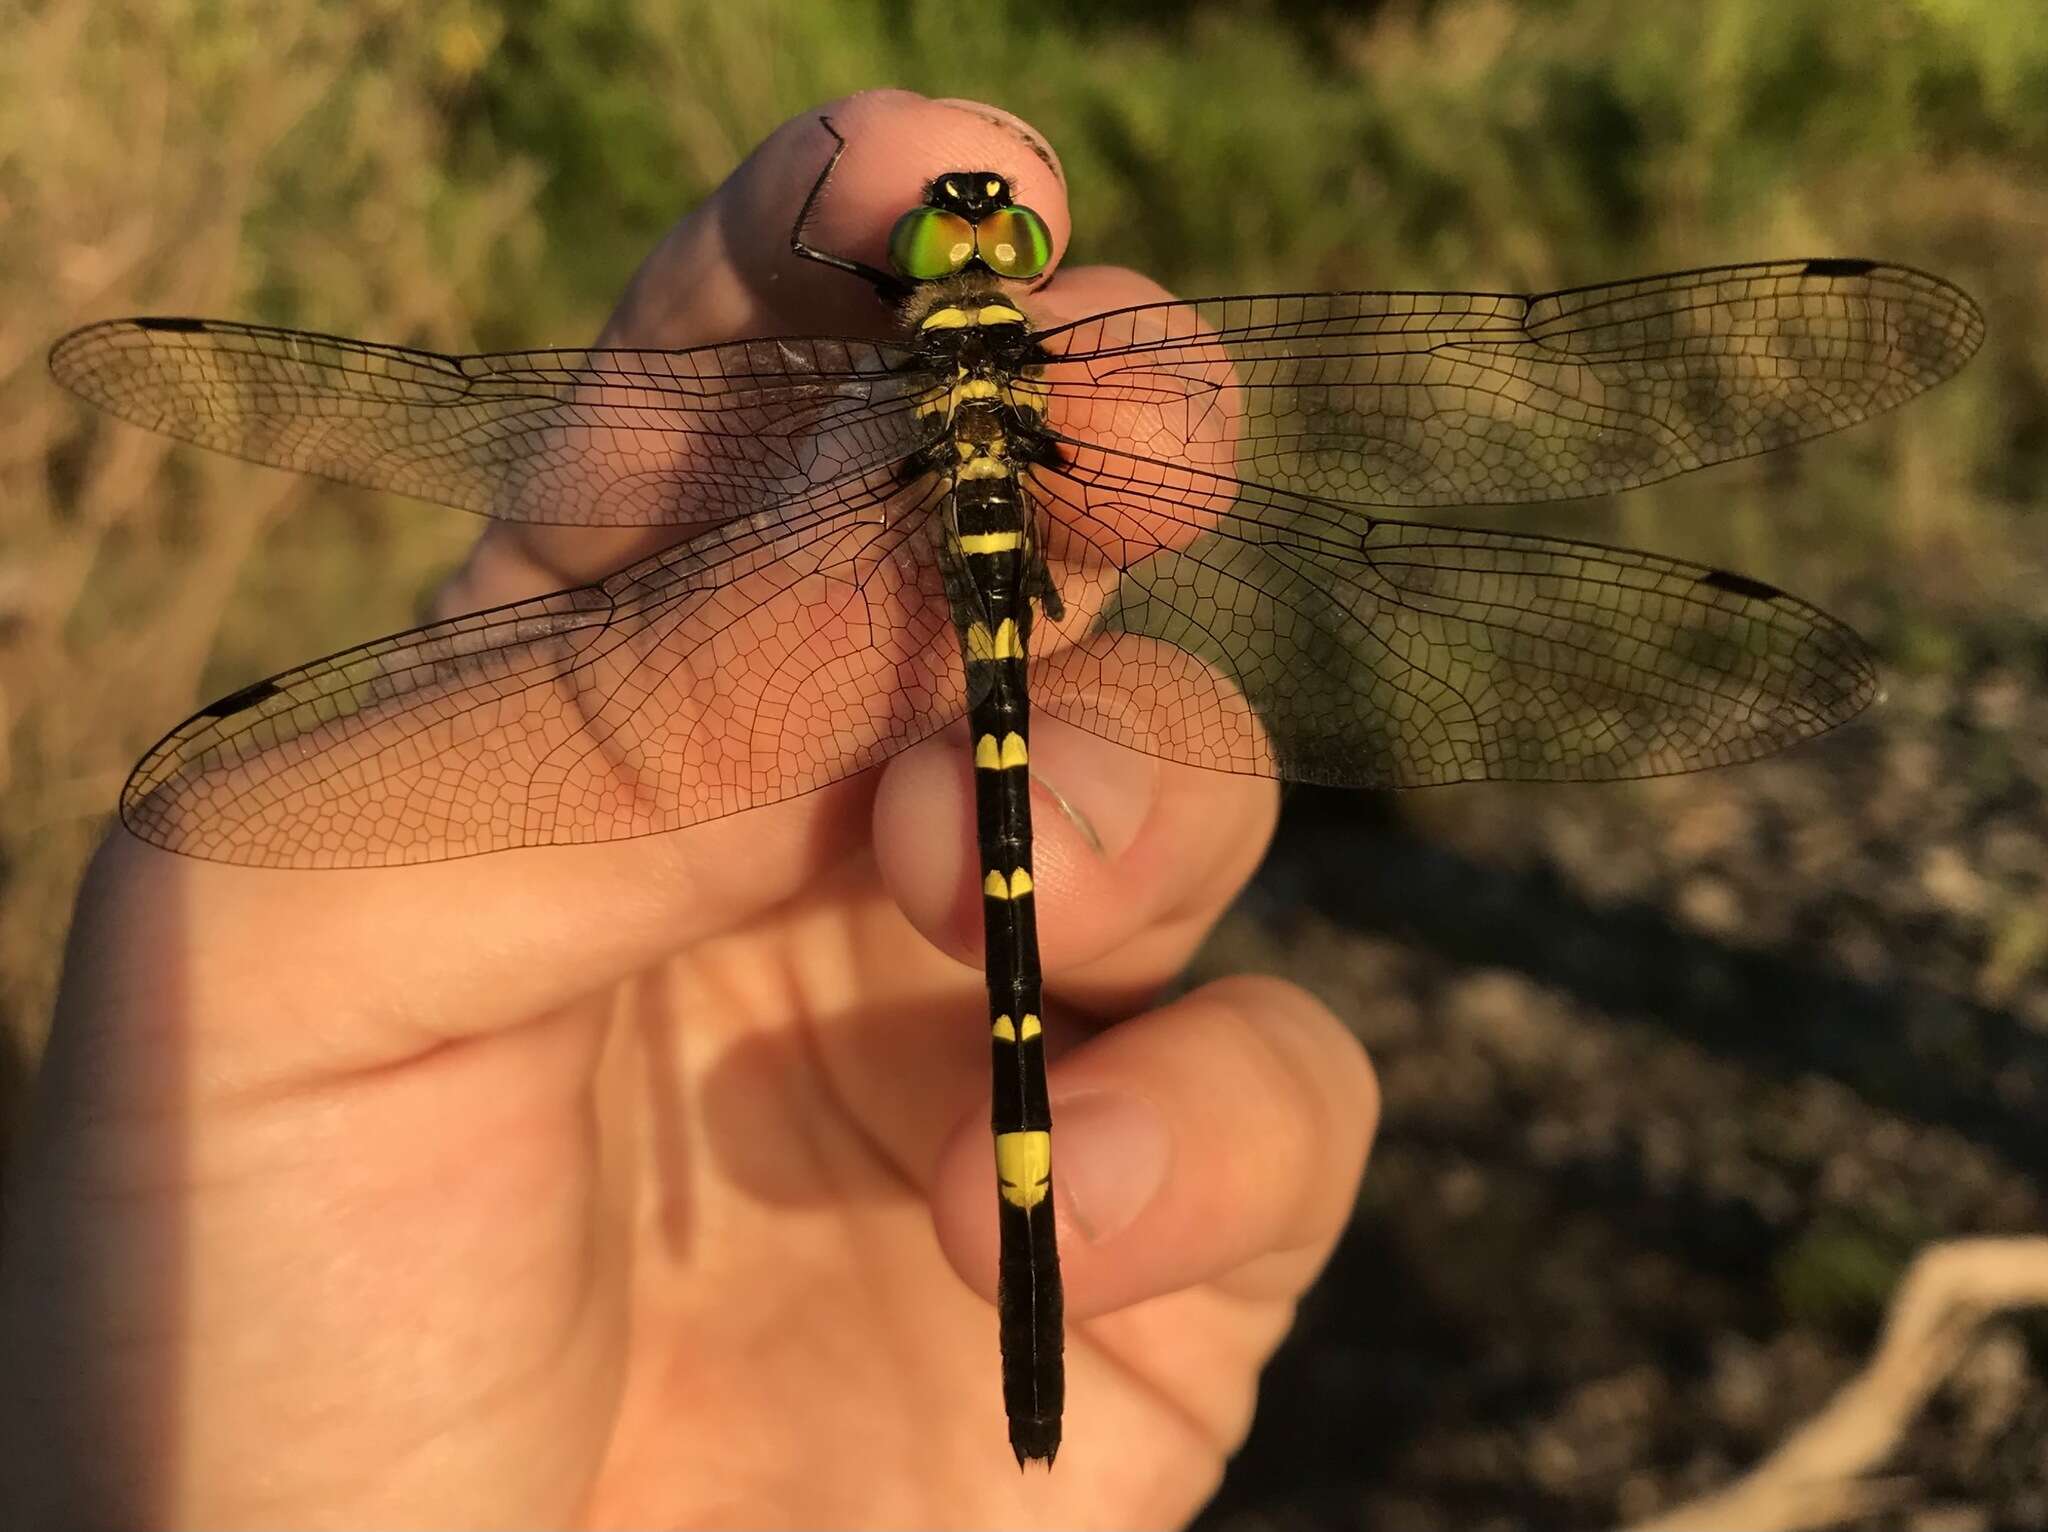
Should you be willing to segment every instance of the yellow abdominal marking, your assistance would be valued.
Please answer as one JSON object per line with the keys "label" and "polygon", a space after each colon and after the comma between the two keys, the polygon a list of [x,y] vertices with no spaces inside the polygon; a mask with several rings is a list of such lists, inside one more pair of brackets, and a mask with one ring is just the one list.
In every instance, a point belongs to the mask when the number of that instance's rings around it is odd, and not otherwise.
{"label": "yellow abdominal marking", "polygon": [[1031,894],[1034,886],[1029,871],[1019,867],[1006,879],[1000,870],[992,870],[985,875],[984,892],[987,897],[1006,900],[1021,898]]}
{"label": "yellow abdominal marking", "polygon": [[1026,1013],[1020,1026],[1014,1023],[1008,1013],[998,1016],[993,1026],[993,1036],[996,1040],[1006,1042],[1028,1041],[1041,1035],[1040,1019],[1034,1014]]}
{"label": "yellow abdominal marking", "polygon": [[1028,761],[1026,743],[1015,731],[1008,733],[1000,745],[992,734],[983,734],[977,741],[975,751],[975,764],[978,769],[998,770],[1027,765]]}
{"label": "yellow abdominal marking", "polygon": [[992,638],[985,624],[977,622],[970,625],[967,634],[968,657],[970,661],[990,661],[1022,657],[1022,649],[1014,619],[1004,618]]}
{"label": "yellow abdominal marking", "polygon": [[1016,530],[962,535],[959,540],[962,551],[968,554],[992,554],[1011,551],[1021,547],[1023,540],[1023,532]]}
{"label": "yellow abdominal marking", "polygon": [[1044,1201],[1049,1191],[1050,1165],[1050,1135],[1045,1130],[1004,1133],[996,1136],[996,1155],[1000,1192],[1003,1199],[1015,1206],[1028,1209]]}
{"label": "yellow abdominal marking", "polygon": [[965,461],[956,473],[956,478],[968,480],[1010,477],[1010,467],[1002,458],[983,456]]}

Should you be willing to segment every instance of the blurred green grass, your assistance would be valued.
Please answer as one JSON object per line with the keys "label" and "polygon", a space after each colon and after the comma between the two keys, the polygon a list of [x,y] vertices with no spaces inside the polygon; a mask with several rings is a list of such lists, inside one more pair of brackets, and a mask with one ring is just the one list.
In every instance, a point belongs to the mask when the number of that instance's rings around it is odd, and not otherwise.
{"label": "blurred green grass", "polygon": [[784,118],[841,93],[882,84],[989,100],[1031,119],[1057,147],[1073,190],[1076,260],[1130,263],[1184,292],[1367,286],[1534,288],[1769,255],[1870,254],[1927,266],[1973,290],[1991,314],[1991,344],[1960,382],[1846,443],[1543,518],[1544,526],[1749,569],[1849,615],[1897,666],[1940,670],[1983,634],[2012,634],[2041,571],[2038,524],[2048,437],[2048,31],[2012,0],[1739,0],[1682,9],[1622,0],[1420,0],[1399,4],[733,4],[576,0],[539,7],[176,0],[0,0],[0,538],[0,784],[0,1014],[24,1050],[41,1037],[71,892],[130,760],[204,695],[404,624],[477,528],[463,516],[210,460],[86,417],[42,373],[46,343],[71,325],[122,312],[206,312],[459,350],[585,342],[651,243]]}

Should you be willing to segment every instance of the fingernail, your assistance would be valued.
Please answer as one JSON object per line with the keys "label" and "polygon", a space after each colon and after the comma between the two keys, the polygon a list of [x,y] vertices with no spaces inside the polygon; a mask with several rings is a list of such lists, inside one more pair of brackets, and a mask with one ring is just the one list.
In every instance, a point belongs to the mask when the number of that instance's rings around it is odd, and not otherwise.
{"label": "fingernail", "polygon": [[1108,1092],[1096,1092],[1061,1100],[1054,1124],[1055,1177],[1068,1215],[1085,1238],[1098,1244],[1124,1229],[1142,1212],[1165,1182],[1172,1144],[1164,1120],[1152,1104],[1138,1097]]}
{"label": "fingernail", "polygon": [[1032,784],[1052,800],[1057,809],[1075,828],[1098,855],[1105,855],[1106,851],[1100,835],[1090,820],[1049,781],[1042,776],[1034,776]]}
{"label": "fingernail", "polygon": [[1031,770],[1034,784],[1099,853],[1112,860],[1122,854],[1136,838],[1150,812],[1157,790],[1158,764],[1152,757],[1074,727],[1036,732],[1032,742]]}

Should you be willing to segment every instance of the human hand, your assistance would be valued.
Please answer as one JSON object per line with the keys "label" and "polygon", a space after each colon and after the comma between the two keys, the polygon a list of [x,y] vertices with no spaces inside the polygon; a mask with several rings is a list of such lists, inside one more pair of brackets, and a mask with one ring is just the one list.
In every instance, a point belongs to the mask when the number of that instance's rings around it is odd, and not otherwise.
{"label": "human hand", "polygon": [[[668,836],[397,869],[320,875],[246,870],[170,856],[117,832],[82,891],[41,1088],[16,1166],[0,1287],[0,1501],[10,1525],[1165,1524],[1200,1506],[1249,1421],[1258,1372],[1346,1218],[1376,1112],[1370,1070],[1344,1030],[1291,985],[1235,979],[1147,1010],[1257,863],[1276,811],[1270,782],[1179,768],[1039,717],[1032,739],[1039,924],[1049,990],[1059,1229],[1068,1305],[1068,1440],[1053,1474],[1017,1474],[1006,1443],[997,1378],[987,1050],[968,754],[956,730],[824,791]],[[887,315],[857,280],[789,257],[786,233],[830,146],[811,113],[782,128],[649,258],[605,332],[604,344],[671,348],[750,335],[887,332]],[[1065,246],[1064,188],[1027,128],[988,108],[876,92],[826,108],[851,145],[806,237],[869,262],[926,178],[961,165],[1003,168]],[[580,581],[647,551],[641,533],[494,524],[443,601],[456,611]],[[1063,271],[1026,305],[1049,320],[1162,296],[1130,272]]]}

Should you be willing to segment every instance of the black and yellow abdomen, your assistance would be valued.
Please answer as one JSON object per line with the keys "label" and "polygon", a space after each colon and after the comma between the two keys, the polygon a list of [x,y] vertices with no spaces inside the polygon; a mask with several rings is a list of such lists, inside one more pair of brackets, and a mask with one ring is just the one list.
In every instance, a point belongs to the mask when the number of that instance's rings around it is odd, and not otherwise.
{"label": "black and yellow abdomen", "polygon": [[1048,589],[1019,469],[1032,458],[1036,416],[1015,404],[1013,358],[1025,317],[998,295],[969,294],[926,313],[918,330],[952,360],[952,384],[925,399],[919,408],[944,419],[945,435],[932,451],[933,467],[952,481],[943,517],[946,564],[966,670],[976,795],[992,1060],[992,1108],[1000,1231],[998,1304],[1004,1396],[1013,1448],[1020,1462],[1052,1459],[1059,1445],[1064,1391],[1062,1301],[1053,1215],[1051,1143],[1032,865],[1027,657],[1037,591]]}

